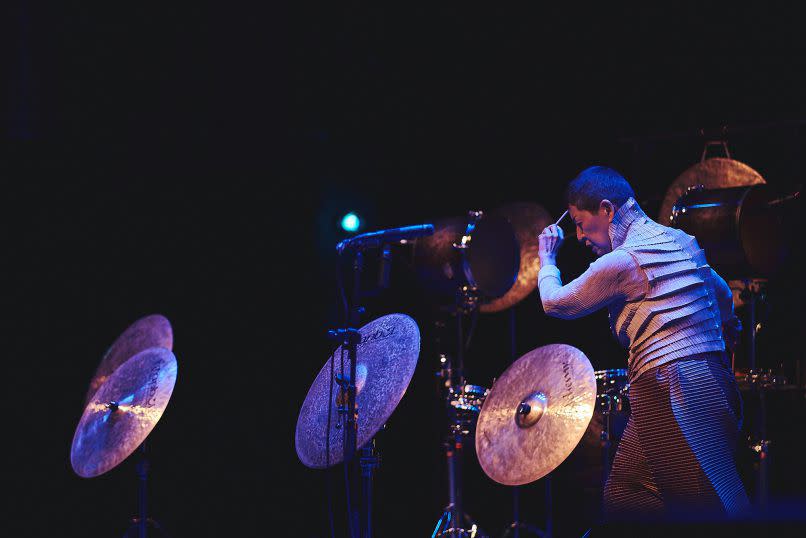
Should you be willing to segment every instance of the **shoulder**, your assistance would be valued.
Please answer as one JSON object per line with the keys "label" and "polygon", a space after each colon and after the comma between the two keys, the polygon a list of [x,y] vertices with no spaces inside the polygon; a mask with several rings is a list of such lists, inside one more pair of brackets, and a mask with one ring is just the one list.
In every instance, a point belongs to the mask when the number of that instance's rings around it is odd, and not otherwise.
{"label": "shoulder", "polygon": [[699,250],[699,246],[695,237],[680,229],[661,224],[653,220],[648,217],[644,217],[643,221],[632,227],[623,247],[629,250],[645,248],[657,244],[672,241],[678,245],[684,250],[695,251]]}

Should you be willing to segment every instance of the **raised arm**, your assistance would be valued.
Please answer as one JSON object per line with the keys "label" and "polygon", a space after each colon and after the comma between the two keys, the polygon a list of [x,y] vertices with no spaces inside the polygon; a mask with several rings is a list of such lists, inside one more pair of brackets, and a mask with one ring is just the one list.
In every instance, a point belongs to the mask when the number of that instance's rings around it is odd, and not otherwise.
{"label": "raised arm", "polygon": [[559,269],[553,264],[542,265],[538,275],[538,287],[544,310],[548,315],[564,319],[574,319],[591,313],[616,300],[635,300],[641,298],[646,292],[647,284],[646,277],[631,255],[623,250],[616,250],[605,255],[594,261],[584,273],[563,287]]}

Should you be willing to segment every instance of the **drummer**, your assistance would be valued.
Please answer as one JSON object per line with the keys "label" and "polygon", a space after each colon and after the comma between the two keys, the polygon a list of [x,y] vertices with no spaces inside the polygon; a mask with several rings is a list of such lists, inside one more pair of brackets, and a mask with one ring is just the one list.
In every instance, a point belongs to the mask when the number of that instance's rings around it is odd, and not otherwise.
{"label": "drummer", "polygon": [[628,182],[615,170],[599,165],[583,170],[566,188],[568,210],[575,223],[577,240],[590,248],[598,257],[582,275],[563,286],[555,258],[563,240],[563,230],[555,223],[539,234],[539,291],[544,310],[550,316],[566,319],[578,318],[607,307],[612,331],[628,352],[631,413],[604,490],[604,512],[607,519],[735,516],[750,505],[736,467],[735,455],[741,418],[741,400],[727,356],[741,328],[733,310],[731,291],[723,279],[707,265],[706,257],[694,237],[652,221],[641,209]]}

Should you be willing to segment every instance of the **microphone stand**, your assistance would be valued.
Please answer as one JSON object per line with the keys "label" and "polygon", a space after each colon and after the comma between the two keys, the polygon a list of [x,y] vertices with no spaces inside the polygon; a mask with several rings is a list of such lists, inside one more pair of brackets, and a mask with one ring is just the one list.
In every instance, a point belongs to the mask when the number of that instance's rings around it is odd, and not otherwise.
{"label": "microphone stand", "polygon": [[[341,339],[342,349],[346,351],[349,365],[349,373],[345,376],[343,371],[335,376],[339,387],[338,405],[337,409],[343,429],[343,456],[349,536],[353,538],[361,537],[359,529],[364,518],[354,508],[350,500],[353,496],[350,477],[353,461],[357,452],[358,411],[356,401],[357,349],[361,336],[358,329],[364,308],[359,305],[361,297],[361,277],[363,269],[363,251],[356,248],[352,262],[353,278],[352,300],[347,312],[347,328],[329,331],[329,336],[334,339]],[[345,251],[339,249],[339,256]],[[364,504],[369,509],[369,503]],[[367,490],[366,485],[362,489]]]}
{"label": "microphone stand", "polygon": [[[391,263],[391,243],[433,234],[435,229],[432,223],[365,233],[339,242],[336,247],[339,256],[349,251],[354,255],[352,263],[353,279],[352,300],[347,309],[347,328],[329,331],[329,335],[334,338],[342,337],[342,349],[346,350],[349,363],[349,375],[345,376],[343,370],[336,380],[340,388],[338,411],[343,427],[343,454],[349,533],[351,538],[372,538],[372,504],[371,499],[374,470],[378,467],[380,459],[374,445],[374,440],[365,447],[359,460],[362,478],[361,487],[363,499],[357,512],[353,507],[351,501],[351,466],[357,454],[358,410],[356,400],[357,348],[362,339],[359,330],[362,314],[366,311],[360,304],[362,299],[361,280],[364,264],[364,250],[378,247],[382,248],[379,278],[379,288],[387,288]],[[339,277],[342,268],[339,264]]]}
{"label": "microphone stand", "polygon": [[[361,280],[364,268],[364,249],[376,246],[372,243],[348,242],[341,242],[337,248],[339,256],[348,250],[354,254],[352,262],[353,282],[351,304],[348,308],[347,328],[328,331],[331,337],[337,339],[341,336],[342,348],[346,351],[349,364],[349,375],[336,375],[336,380],[340,388],[338,411],[343,425],[343,450],[344,470],[347,492],[348,529],[350,537],[372,538],[372,499],[373,475],[380,463],[380,458],[373,439],[360,451],[359,464],[361,471],[361,501],[356,509],[350,501],[352,497],[351,479],[352,465],[359,451],[357,446],[358,416],[356,379],[357,375],[357,348],[361,341],[360,327],[361,317],[366,309],[360,305],[362,298]],[[382,289],[388,288],[391,262],[391,250],[389,244],[383,244],[378,286]]]}

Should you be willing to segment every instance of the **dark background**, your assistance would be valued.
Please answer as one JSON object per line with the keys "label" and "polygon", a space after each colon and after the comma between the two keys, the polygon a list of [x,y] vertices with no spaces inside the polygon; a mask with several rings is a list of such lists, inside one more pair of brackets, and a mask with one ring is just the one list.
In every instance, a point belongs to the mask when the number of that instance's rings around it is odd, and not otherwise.
{"label": "dark background", "polygon": [[[364,231],[413,224],[515,201],[537,202],[559,217],[564,184],[584,167],[599,163],[615,167],[629,177],[649,215],[654,216],[668,184],[700,158],[705,140],[698,131],[729,126],[730,154],[785,190],[803,183],[804,43],[799,13],[751,8],[536,8],[530,11],[459,6],[386,8],[358,5],[278,7],[100,3],[49,7],[20,0],[3,7],[4,94],[0,154],[5,403],[6,480],[8,536],[122,536],[138,504],[133,458],[98,478],[81,479],[70,469],[69,450],[89,380],[106,349],[127,326],[145,314],[163,313],[173,325],[179,374],[170,405],[151,436],[150,513],[174,536],[328,536],[326,472],[304,468],[294,452],[294,427],[305,393],[333,347],[324,333],[341,323],[335,283],[338,219],[350,209],[366,218]],[[390,312],[406,312],[418,320],[423,336],[420,360],[409,390],[378,441],[384,460],[377,476],[376,519],[379,536],[429,535],[448,499],[440,444],[442,411],[434,377],[437,361],[431,310],[401,262],[394,265],[391,291],[368,299],[365,321]],[[536,294],[515,306],[518,355],[546,343],[563,342],[582,348],[596,369],[624,366],[624,354],[610,337],[605,314],[567,323],[545,317]],[[791,370],[801,359],[803,281],[796,256],[770,285],[768,327],[759,337],[761,363]],[[804,403],[800,391],[772,401],[771,436],[776,444],[771,491],[778,506],[800,502],[806,495],[800,451]],[[509,311],[481,316],[466,361],[470,382],[488,387],[510,362]],[[497,534],[511,519],[511,491],[488,480],[468,453],[466,507],[486,530]],[[590,516],[590,501],[573,482],[574,456],[556,471],[555,515],[558,535],[579,536]],[[524,520],[544,526],[543,480],[522,489]],[[570,240],[559,260],[567,277],[579,274],[592,258]],[[345,532],[338,472],[332,480],[337,535]]]}

